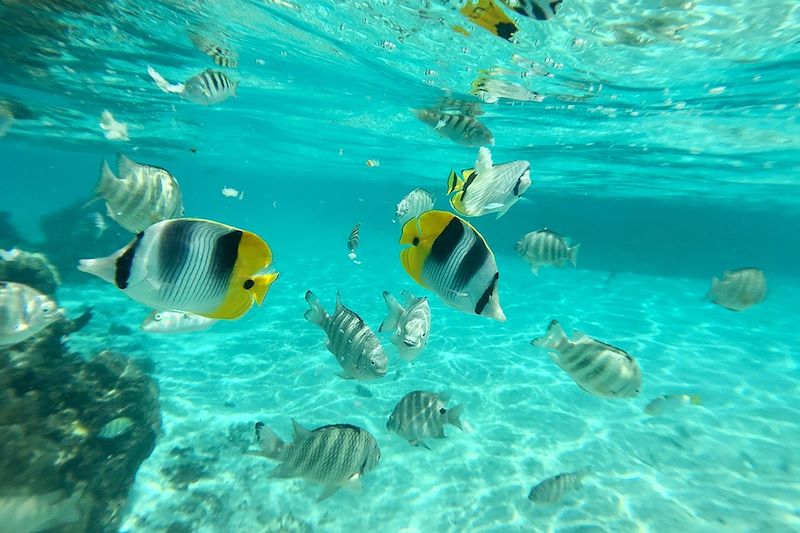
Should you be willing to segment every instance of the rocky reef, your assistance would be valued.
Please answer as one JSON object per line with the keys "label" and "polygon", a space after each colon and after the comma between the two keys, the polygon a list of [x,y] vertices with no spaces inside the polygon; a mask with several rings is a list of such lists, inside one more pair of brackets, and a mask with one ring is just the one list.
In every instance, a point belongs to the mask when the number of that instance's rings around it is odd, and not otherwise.
{"label": "rocky reef", "polygon": [[61,282],[59,272],[43,254],[28,252],[16,248],[6,251],[0,249],[0,281],[13,281],[27,285],[48,296],[55,296],[56,291]]}

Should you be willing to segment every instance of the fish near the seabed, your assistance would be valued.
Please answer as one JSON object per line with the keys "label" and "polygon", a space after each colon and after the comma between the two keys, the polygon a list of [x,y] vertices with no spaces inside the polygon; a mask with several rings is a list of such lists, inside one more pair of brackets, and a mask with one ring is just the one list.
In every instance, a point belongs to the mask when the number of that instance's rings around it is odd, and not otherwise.
{"label": "fish near the seabed", "polygon": [[328,339],[327,348],[339,363],[343,370],[341,377],[346,379],[369,380],[383,377],[387,371],[388,361],[378,339],[372,331],[364,322],[359,315],[342,305],[339,293],[337,295],[335,312],[332,316],[327,313],[319,300],[311,291],[307,291],[305,298],[310,308],[303,314],[307,320],[323,329]]}
{"label": "fish near the seabed", "polygon": [[443,112],[435,108],[414,110],[417,118],[430,127],[441,136],[462,145],[476,147],[495,144],[494,137],[490,130],[473,116],[468,114]]}
{"label": "fish near the seabed", "polygon": [[141,330],[149,333],[172,334],[200,331],[209,329],[217,320],[186,312],[154,310],[144,319],[140,326]]}
{"label": "fish near the seabed", "polygon": [[161,221],[151,226],[137,235],[131,243],[107,257],[81,260],[78,269],[113,284],[132,299],[155,309],[183,311],[214,319],[237,319],[249,311],[253,304],[262,304],[272,283],[280,276],[274,272],[258,274],[272,264],[272,253],[266,242],[255,234],[213,221],[186,218]]}
{"label": "fish near the seabed", "polygon": [[712,302],[732,311],[742,311],[764,301],[768,289],[763,271],[756,268],[745,268],[736,270],[724,272],[722,280],[712,277],[712,284],[707,296]]}
{"label": "fish near the seabed", "polygon": [[554,362],[572,378],[578,386],[588,393],[604,398],[632,398],[638,396],[641,390],[642,382],[641,370],[635,359],[621,349],[580,334],[573,340],[569,339],[558,322],[552,320],[545,336],[531,341],[532,345],[549,349],[548,354]]}
{"label": "fish near the seabed", "polygon": [[464,312],[488,317],[502,322],[507,320],[500,305],[497,285],[499,274],[494,256],[483,237],[466,221],[450,213],[442,211],[428,211],[409,221],[403,226],[400,244],[406,246],[400,253],[401,262],[407,273],[420,285],[433,291],[447,304]]}
{"label": "fish near the seabed", "polygon": [[645,413],[652,416],[658,416],[668,414],[688,405],[701,405],[701,397],[696,395],[679,394],[681,395],[663,395],[651,401],[644,409]]}
{"label": "fish near the seabed", "polygon": [[459,178],[455,171],[451,171],[448,180],[448,193],[452,207],[459,213],[466,216],[476,217],[497,212],[497,218],[503,216],[519,199],[527,190],[531,184],[530,171],[530,162],[522,160],[493,165],[490,149],[481,146],[474,167],[462,171],[463,178]]}
{"label": "fish near the seabed", "polygon": [[84,492],[78,491],[68,494],[60,490],[47,493],[31,494],[7,494],[0,496],[0,530],[9,533],[39,533],[48,531],[71,532],[79,532],[86,531],[86,523],[92,503],[91,498],[83,500]]}
{"label": "fish near the seabed", "polygon": [[105,201],[108,215],[129,232],[137,233],[162,220],[177,218],[183,216],[184,210],[181,189],[176,179],[165,169],[135,162],[120,153],[117,159],[119,177],[114,174],[107,162],[103,161],[100,179],[95,189],[96,195]]}
{"label": "fish near the seabed", "polygon": [[360,223],[357,223],[352,229],[348,237],[347,242],[348,254],[348,258],[357,264],[362,263],[356,259],[356,249],[358,248],[360,240]]}
{"label": "fish near the seabed", "polygon": [[450,396],[444,394],[422,391],[414,391],[405,395],[395,407],[386,424],[388,430],[396,433],[413,445],[428,448],[425,441],[432,438],[437,439],[445,438],[444,429],[444,424],[450,424],[464,431],[460,419],[464,409],[463,405],[458,405],[450,409],[445,408]]}
{"label": "fish near the seabed", "polygon": [[392,342],[397,348],[400,355],[404,360],[413,361],[422,351],[427,344],[431,321],[430,308],[426,297],[418,298],[406,291],[402,291],[401,295],[405,301],[405,307],[398,302],[387,290],[382,293],[388,309],[386,318],[379,328],[379,332],[387,332],[392,334]]}
{"label": "fish near the seabed", "polygon": [[395,214],[396,220],[401,226],[409,220],[418,216],[426,211],[432,210],[434,205],[434,195],[426,190],[421,188],[417,188],[408,193],[397,205]]}
{"label": "fish near the seabed", "polygon": [[239,83],[233,81],[223,72],[209,69],[189,78],[183,83],[171,84],[152,67],[148,66],[148,73],[160,89],[164,92],[178,95],[192,102],[203,105],[211,105],[220,103],[235,95]]}
{"label": "fish near the seabed", "polygon": [[533,273],[538,275],[538,269],[543,266],[553,266],[561,268],[568,262],[575,266],[580,244],[571,245],[569,237],[563,237],[548,229],[544,229],[525,234],[515,245],[515,250],[530,266]]}
{"label": "fish near the seabed", "polygon": [[544,480],[532,487],[527,498],[535,503],[542,504],[556,503],[567,493],[581,488],[583,479],[587,474],[587,472],[574,472],[570,473],[563,473]]}
{"label": "fish near the seabed", "polygon": [[96,436],[101,439],[109,440],[113,440],[129,432],[134,427],[134,421],[128,417],[119,417],[110,421],[100,428]]}
{"label": "fish near the seabed", "polygon": [[52,323],[63,316],[63,312],[51,298],[26,285],[17,283],[0,281],[0,348],[11,346],[24,341],[40,332]]}
{"label": "fish near the seabed", "polygon": [[312,483],[324,485],[325,489],[317,499],[320,501],[332,495],[341,487],[350,485],[359,486],[362,478],[378,465],[381,455],[377,441],[369,432],[359,427],[347,424],[339,424],[323,426],[313,430],[308,430],[293,420],[294,440],[288,444],[282,441],[270,428],[259,422],[255,427],[257,439],[262,448],[260,452],[253,452],[254,455],[259,455],[281,462],[268,475],[272,478],[301,478]]}

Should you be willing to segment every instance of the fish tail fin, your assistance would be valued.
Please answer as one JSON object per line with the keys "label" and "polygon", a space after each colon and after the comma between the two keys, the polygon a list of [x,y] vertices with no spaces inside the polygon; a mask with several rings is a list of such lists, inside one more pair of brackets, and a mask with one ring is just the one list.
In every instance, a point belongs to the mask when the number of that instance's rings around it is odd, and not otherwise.
{"label": "fish tail fin", "polygon": [[100,176],[99,180],[95,188],[95,193],[98,198],[106,196],[109,192],[113,190],[114,183],[118,179],[111,169],[107,161],[103,159]]}
{"label": "fish tail fin", "polygon": [[701,401],[701,397],[698,395],[690,395],[690,402],[694,405],[702,405]]}
{"label": "fish tail fin", "polygon": [[77,268],[81,271],[98,277],[110,283],[115,283],[117,253],[111,256],[101,258],[85,259],[81,259]]}
{"label": "fish tail fin", "polygon": [[305,299],[310,307],[304,314],[304,318],[310,322],[319,326],[322,327],[324,323],[328,319],[328,315],[318,298],[310,290],[305,293]]}
{"label": "fish tail fin", "polygon": [[556,319],[555,319],[550,322],[546,335],[542,337],[535,339],[530,343],[536,346],[552,349],[555,349],[562,344],[568,342],[568,339],[563,329]]}
{"label": "fish tail fin", "polygon": [[448,189],[447,193],[448,195],[462,190],[464,185],[464,180],[458,176],[455,170],[451,170],[448,179]]}
{"label": "fish tail fin", "polygon": [[280,274],[276,272],[274,273],[268,273],[263,275],[255,276],[253,279],[254,284],[249,290],[256,300],[257,305],[261,306],[272,284],[279,278]]}
{"label": "fish tail fin", "polygon": [[254,455],[259,455],[273,459],[275,459],[279,457],[286,443],[276,435],[273,430],[261,422],[255,423],[255,432],[256,438],[261,447],[262,448],[258,452],[249,452]]}
{"label": "fish tail fin", "polygon": [[707,293],[704,296],[702,300],[704,301],[712,299],[713,293],[716,288],[720,282],[720,280],[715,276],[716,277],[712,277],[711,283],[711,287]]}
{"label": "fish tail fin", "polygon": [[446,416],[447,418],[447,422],[463,431],[462,423],[460,418],[464,411],[464,407],[463,404],[459,404],[459,405],[447,410]]}
{"label": "fish tail fin", "polygon": [[577,267],[577,255],[580,247],[580,243],[575,245],[568,248],[568,258],[571,263],[572,263],[573,267]]}
{"label": "fish tail fin", "polygon": [[400,317],[401,317],[404,310],[397,300],[388,291],[384,291],[383,296],[388,309],[386,318],[380,326],[378,332],[388,331],[393,331],[397,329]]}
{"label": "fish tail fin", "polygon": [[175,84],[176,85],[171,84],[159,73],[152,67],[148,65],[147,72],[159,88],[166,93],[179,94],[183,92],[185,87],[183,83]]}

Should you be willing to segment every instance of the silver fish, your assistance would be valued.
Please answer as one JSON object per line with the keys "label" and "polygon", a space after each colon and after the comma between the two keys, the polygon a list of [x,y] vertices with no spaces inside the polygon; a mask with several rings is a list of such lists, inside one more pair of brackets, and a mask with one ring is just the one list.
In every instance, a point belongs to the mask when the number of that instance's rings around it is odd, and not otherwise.
{"label": "silver fish", "polygon": [[555,266],[561,268],[568,262],[576,267],[576,260],[580,245],[578,244],[571,246],[570,239],[563,237],[548,229],[544,229],[525,234],[515,245],[515,250],[530,266],[533,273],[538,275],[538,269],[542,266]]}
{"label": "silver fish", "polygon": [[505,4],[519,14],[542,21],[551,19],[556,15],[561,5],[562,0],[500,0]]}
{"label": "silver fish", "polygon": [[19,494],[6,494],[0,497],[0,530],[5,532],[22,533],[38,533],[46,531],[86,531],[86,517],[90,510],[91,500],[83,500],[84,493],[79,490],[69,494],[59,490],[54,492],[34,494],[23,493]]}
{"label": "silver fish", "polygon": [[8,347],[24,341],[40,332],[63,315],[62,311],[51,298],[26,285],[10,282],[0,282],[0,347]]}
{"label": "silver fish", "polygon": [[379,332],[387,332],[392,333],[392,342],[397,347],[401,357],[408,361],[414,360],[422,351],[425,347],[427,342],[431,323],[430,307],[426,297],[418,298],[406,291],[402,291],[401,295],[405,301],[405,308],[387,291],[383,291],[383,295],[388,309],[388,313],[386,318],[379,328]]}
{"label": "silver fish", "polygon": [[766,298],[767,286],[763,271],[756,268],[744,268],[736,270],[723,272],[723,280],[713,277],[711,288],[707,296],[712,302],[727,309],[735,311],[742,311],[756,304],[760,303]]}
{"label": "silver fish", "polygon": [[112,440],[128,432],[134,426],[134,421],[128,417],[118,417],[108,422],[101,428],[97,434],[98,438],[109,440]]}
{"label": "silver fish", "polygon": [[358,264],[361,262],[356,260],[356,252],[355,252],[359,245],[360,237],[360,223],[356,223],[350,233],[347,240],[348,256],[349,259]]}
{"label": "silver fish", "polygon": [[95,190],[98,197],[106,201],[107,215],[131,233],[138,233],[158,222],[183,216],[184,212],[181,187],[169,171],[159,167],[137,163],[119,153],[117,160],[119,176],[114,175],[107,162],[103,161],[101,176]]}
{"label": "silver fish", "polygon": [[422,188],[417,188],[406,195],[396,206],[396,220],[401,226],[409,220],[418,216],[422,213],[433,209],[435,200],[433,194]]}
{"label": "silver fish", "polygon": [[583,478],[588,474],[585,472],[575,472],[571,473],[563,473],[544,480],[532,487],[529,493],[528,499],[536,503],[544,504],[557,502],[567,493],[581,488]]}
{"label": "silver fish", "polygon": [[531,185],[530,170],[530,163],[524,160],[520,160],[494,165],[489,148],[481,147],[475,162],[475,167],[462,170],[462,179],[452,170],[448,179],[448,195],[452,194],[450,201],[453,208],[462,215],[474,217],[495,213],[499,219],[515,204]]}
{"label": "silver fish", "polygon": [[322,500],[333,494],[341,487],[347,485],[358,485],[363,477],[377,466],[381,456],[378,444],[374,437],[364,429],[348,424],[340,424],[323,426],[311,431],[303,427],[293,420],[294,440],[288,444],[283,441],[269,428],[260,422],[256,424],[256,437],[262,447],[261,451],[253,454],[264,456],[281,462],[270,473],[270,478],[302,478],[312,483],[324,485],[325,489],[317,500]]}
{"label": "silver fish", "polygon": [[158,87],[164,92],[178,95],[190,101],[203,105],[211,105],[220,103],[232,96],[236,96],[237,82],[232,81],[224,72],[212,70],[206,70],[190,78],[183,83],[171,84],[159,73],[153,67],[148,66],[147,71]]}
{"label": "silver fish", "polygon": [[199,331],[209,329],[217,320],[186,312],[172,311],[154,310],[146,317],[140,326],[140,330],[152,333],[158,333],[169,334]]}
{"label": "silver fish", "polygon": [[478,97],[483,101],[490,104],[497,103],[501,98],[511,100],[523,102],[540,102],[544,101],[544,97],[538,93],[529,90],[517,84],[504,81],[484,75],[480,75],[472,83],[471,93]]}
{"label": "silver fish", "polygon": [[463,145],[477,147],[484,145],[494,145],[495,141],[493,135],[489,129],[472,115],[455,113],[446,113],[434,108],[430,109],[420,109],[414,110],[417,118],[432,128],[441,136]]}
{"label": "silver fish", "polygon": [[344,372],[341,376],[347,379],[368,380],[382,377],[387,373],[388,360],[376,336],[357,314],[342,305],[340,296],[337,292],[336,309],[332,316],[328,315],[319,300],[311,291],[307,291],[305,298],[310,307],[303,315],[308,321],[321,327],[328,337],[327,347],[340,364]]}
{"label": "silver fish", "polygon": [[663,395],[651,401],[644,409],[645,413],[652,416],[658,416],[667,414],[687,405],[701,405],[701,398],[696,395],[679,394],[681,395]]}
{"label": "silver fish", "polygon": [[631,398],[639,395],[642,384],[641,370],[637,362],[629,354],[618,348],[601,342],[581,334],[574,340],[569,339],[558,322],[554,319],[550,324],[545,337],[532,340],[530,344],[551,350],[548,355],[561,369],[568,373],[578,386],[588,393],[605,398]]}
{"label": "silver fish", "polygon": [[440,439],[445,437],[444,430],[444,425],[448,423],[463,430],[460,418],[464,410],[463,405],[458,405],[450,409],[445,407],[449,397],[443,394],[421,391],[413,391],[402,398],[395,407],[386,424],[388,430],[396,433],[413,445],[428,448],[425,441],[432,438]]}

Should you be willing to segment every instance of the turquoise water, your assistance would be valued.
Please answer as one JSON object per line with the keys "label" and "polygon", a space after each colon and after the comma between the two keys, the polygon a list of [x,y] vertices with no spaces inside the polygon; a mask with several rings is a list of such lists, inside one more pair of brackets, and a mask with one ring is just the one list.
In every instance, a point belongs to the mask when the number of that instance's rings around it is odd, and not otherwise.
{"label": "turquoise water", "polygon": [[[138,471],[120,526],[122,531],[162,532],[178,523],[190,531],[274,531],[275,520],[290,514],[316,531],[784,531],[800,529],[800,394],[799,344],[800,116],[800,10],[795,2],[696,1],[564,2],[557,16],[546,22],[520,18],[514,44],[472,25],[458,11],[459,2],[201,1],[0,3],[0,97],[14,117],[0,143],[3,174],[0,210],[9,212],[21,241],[0,244],[46,251],[62,273],[59,301],[72,316],[91,304],[95,317],[66,344],[86,357],[106,348],[154,363],[164,428],[155,449]],[[118,154],[168,169],[181,183],[187,213],[253,231],[270,243],[279,277],[262,308],[203,332],[157,337],[137,330],[148,310],[111,286],[74,269],[77,258],[105,256],[131,240],[111,220],[101,242],[70,242],[70,226],[90,226],[100,204],[58,215],[64,241],[44,248],[43,217],[90,200],[102,160]],[[472,167],[478,150],[442,138],[415,117],[411,109],[432,106],[442,95],[480,103],[468,90],[480,71],[494,68],[493,77],[541,94],[542,102],[482,102],[480,119],[495,133],[494,161],[530,160],[533,185],[506,216],[470,219],[496,254],[505,324],[458,312],[413,282],[400,265],[395,205],[415,186],[435,192],[437,209],[448,209],[444,185],[449,170]],[[336,293],[376,331],[385,315],[382,290],[429,296],[433,323],[428,346],[413,365],[402,361],[386,335],[380,337],[390,361],[388,376],[360,387],[336,376],[339,366],[325,348],[323,332],[303,319],[309,289],[331,310]],[[344,490],[319,503],[320,488],[301,480],[269,479],[274,462],[242,453],[256,448],[252,424],[261,420],[288,439],[293,418],[308,427],[347,422],[368,429],[381,444],[382,462],[363,479],[363,492]],[[553,320],[628,351],[643,368],[643,391],[637,399],[608,401],[586,394],[531,341]],[[236,97],[208,108],[160,91],[145,71],[150,64],[174,84],[215,65],[187,38],[190,30],[224,37],[241,62],[228,73],[240,82]],[[396,401],[412,390],[445,391],[465,408],[466,432],[448,426],[446,438],[417,449],[384,429]],[[749,265],[764,270],[770,290],[764,302],[738,314],[703,300],[712,276]],[[546,226],[582,244],[577,269],[544,268],[535,277],[513,249],[520,236]],[[589,469],[584,486],[553,506],[536,506],[526,498],[531,486],[552,475]],[[652,418],[642,408],[661,394],[700,394],[703,404]],[[98,123],[105,109],[128,126],[128,141],[106,139]],[[346,239],[355,222],[361,222],[360,266],[347,259]],[[175,482],[176,465],[200,472],[187,483]],[[223,197],[223,186],[245,192],[242,199]]]}

